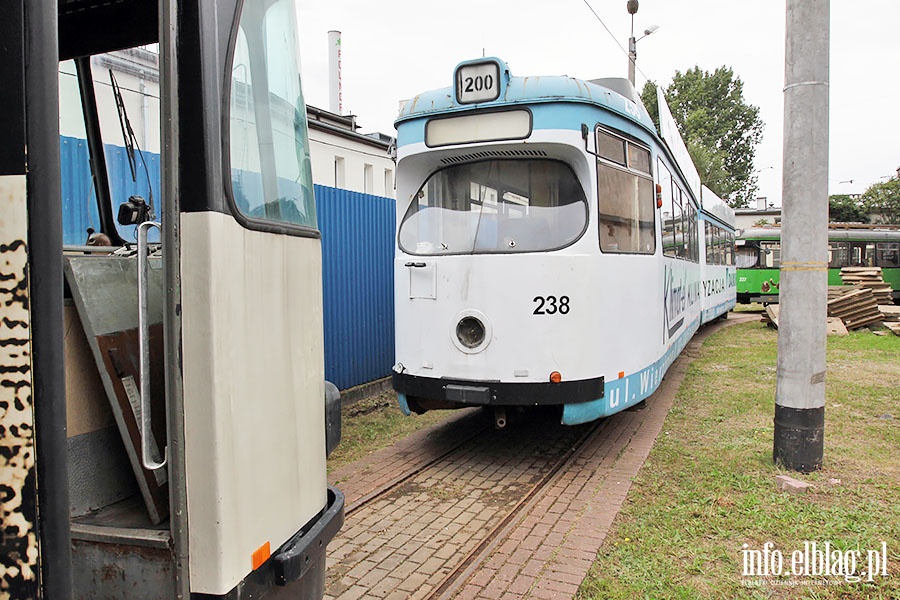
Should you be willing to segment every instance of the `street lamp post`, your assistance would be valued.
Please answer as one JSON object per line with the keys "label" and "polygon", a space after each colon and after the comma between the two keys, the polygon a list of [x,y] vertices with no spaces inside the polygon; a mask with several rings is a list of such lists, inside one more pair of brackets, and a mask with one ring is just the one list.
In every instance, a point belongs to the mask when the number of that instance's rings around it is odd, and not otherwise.
{"label": "street lamp post", "polygon": [[628,79],[634,87],[635,81],[636,43],[645,37],[653,33],[658,29],[658,25],[652,25],[644,30],[644,35],[636,39],[634,36],[634,14],[638,11],[639,5],[638,0],[627,0],[627,10],[631,17],[631,34],[629,38],[628,51]]}

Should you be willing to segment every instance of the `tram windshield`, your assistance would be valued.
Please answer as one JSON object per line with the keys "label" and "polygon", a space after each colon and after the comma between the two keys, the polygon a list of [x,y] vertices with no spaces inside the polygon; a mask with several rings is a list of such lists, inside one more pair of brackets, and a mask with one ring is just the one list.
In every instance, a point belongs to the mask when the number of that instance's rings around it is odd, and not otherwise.
{"label": "tram windshield", "polygon": [[399,241],[401,249],[410,254],[423,255],[532,252],[558,249],[571,244],[583,234],[587,221],[587,201],[583,190],[571,169],[562,162],[550,160],[489,160],[450,167],[432,174],[417,193],[406,214],[400,228]]}

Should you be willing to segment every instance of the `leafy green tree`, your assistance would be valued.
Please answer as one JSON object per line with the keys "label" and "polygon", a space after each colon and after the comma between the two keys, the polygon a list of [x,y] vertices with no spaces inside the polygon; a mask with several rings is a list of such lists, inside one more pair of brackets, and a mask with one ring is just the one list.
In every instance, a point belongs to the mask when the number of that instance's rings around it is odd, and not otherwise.
{"label": "leafy green tree", "polygon": [[868,223],[869,219],[865,210],[864,210],[858,197],[842,194],[829,196],[829,222],[857,223]]}
{"label": "leafy green tree", "polygon": [[900,224],[900,178],[892,177],[886,181],[873,184],[862,194],[860,199],[863,208],[866,212],[878,215],[883,223]]}
{"label": "leafy green tree", "polygon": [[[747,207],[757,194],[759,178],[752,172],[756,147],[761,140],[764,124],[759,115],[759,108],[746,102],[743,96],[743,83],[730,68],[723,66],[710,73],[695,67],[683,73],[677,70],[671,82],[663,91],[675,121],[701,176],[701,181],[735,208]],[[656,84],[648,80],[642,91],[642,100],[658,126]]]}

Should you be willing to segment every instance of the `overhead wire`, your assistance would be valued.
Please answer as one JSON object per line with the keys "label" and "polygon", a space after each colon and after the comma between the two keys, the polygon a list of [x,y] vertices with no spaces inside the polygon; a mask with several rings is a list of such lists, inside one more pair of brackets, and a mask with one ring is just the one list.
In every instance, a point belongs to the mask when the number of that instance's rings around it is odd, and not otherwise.
{"label": "overhead wire", "polygon": [[[627,50],[623,47],[616,37],[598,14],[588,2],[587,0],[582,0],[595,17],[601,24],[619,48],[627,58],[629,58]],[[638,67],[635,61],[635,67],[648,81],[651,78],[642,70]]]}

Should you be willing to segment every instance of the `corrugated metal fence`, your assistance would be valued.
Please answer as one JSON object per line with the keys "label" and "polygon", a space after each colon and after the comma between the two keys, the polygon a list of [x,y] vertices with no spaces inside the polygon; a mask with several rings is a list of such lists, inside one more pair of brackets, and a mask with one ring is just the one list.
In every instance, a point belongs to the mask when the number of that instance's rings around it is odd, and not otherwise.
{"label": "corrugated metal fence", "polygon": [[[89,167],[89,154],[86,139],[61,136],[60,140],[64,242],[68,245],[82,245],[87,239],[86,229],[90,227],[99,232],[99,218],[93,185]],[[135,151],[136,158],[135,179],[132,178],[125,147],[106,145],[104,149],[113,200],[113,209],[117,211],[119,205],[133,195],[141,196],[148,201],[157,202],[160,177],[160,163],[158,153]],[[125,241],[136,242],[135,226],[117,226],[120,234]],[[151,190],[157,190],[157,197],[151,196]],[[159,216],[160,212],[157,207],[155,214]]]}
{"label": "corrugated metal fence", "polygon": [[316,185],[315,190],[319,224],[322,235],[326,378],[344,389],[389,375],[394,359],[393,260],[394,247],[395,203],[392,199]]}
{"label": "corrugated metal fence", "polygon": [[[325,376],[342,390],[388,376],[394,359],[393,263],[395,220],[395,203],[394,199],[315,185],[319,227],[322,234],[325,355]],[[64,244],[78,245],[85,243],[87,227],[99,230],[99,221],[88,163],[88,153],[86,140],[61,136],[62,189]],[[137,183],[132,181],[124,148],[109,146],[105,148],[115,208],[132,194],[149,199],[148,178],[139,157],[137,163]],[[152,189],[159,190],[159,155],[145,152]],[[124,240],[134,240],[132,228],[119,228]]]}

